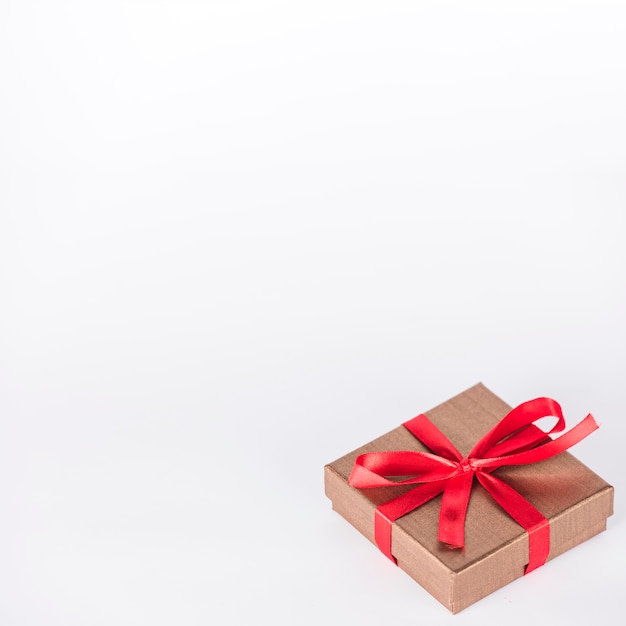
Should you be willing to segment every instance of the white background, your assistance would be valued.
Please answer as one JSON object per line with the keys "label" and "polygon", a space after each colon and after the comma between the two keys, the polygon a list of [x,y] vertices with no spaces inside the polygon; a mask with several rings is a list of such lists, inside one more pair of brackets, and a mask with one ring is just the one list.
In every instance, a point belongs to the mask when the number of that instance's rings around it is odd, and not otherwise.
{"label": "white background", "polygon": [[[623,514],[626,344],[626,6],[621,2],[265,1],[90,2],[2,0],[0,9],[0,624],[50,626],[210,624],[443,624],[615,623],[623,602],[626,555]],[[576,447],[576,455],[616,487],[616,512],[606,532],[454,617],[335,514],[323,494],[322,465],[480,381],[512,404],[544,394],[560,400],[571,425],[592,411],[602,428]]]}

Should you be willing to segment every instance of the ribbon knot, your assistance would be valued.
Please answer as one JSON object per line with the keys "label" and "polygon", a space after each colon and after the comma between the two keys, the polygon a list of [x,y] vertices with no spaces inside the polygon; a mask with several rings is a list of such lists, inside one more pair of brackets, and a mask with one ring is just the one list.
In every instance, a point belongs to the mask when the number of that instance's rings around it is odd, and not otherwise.
{"label": "ribbon knot", "polygon": [[459,469],[461,474],[466,474],[472,472],[472,473],[476,471],[473,461],[473,459],[467,458],[463,458],[459,463]]}
{"label": "ribbon knot", "polygon": [[[360,455],[356,458],[348,483],[354,487],[365,488],[412,485],[411,490],[377,507],[375,514],[375,540],[382,552],[396,563],[391,548],[391,531],[393,522],[441,494],[438,540],[452,548],[464,548],[465,520],[475,477],[494,499],[529,534],[529,560],[525,574],[544,564],[550,552],[550,532],[548,520],[529,502],[514,489],[491,472],[504,465],[522,465],[538,462],[560,454],[583,439],[599,427],[591,414],[568,432],[554,439],[550,435],[564,430],[565,422],[560,405],[550,398],[538,398],[522,404],[512,410],[474,446],[467,456],[463,456],[439,429],[423,413],[402,425],[432,452],[402,451],[375,452]],[[555,417],[558,421],[547,433],[533,423],[545,417]]]}

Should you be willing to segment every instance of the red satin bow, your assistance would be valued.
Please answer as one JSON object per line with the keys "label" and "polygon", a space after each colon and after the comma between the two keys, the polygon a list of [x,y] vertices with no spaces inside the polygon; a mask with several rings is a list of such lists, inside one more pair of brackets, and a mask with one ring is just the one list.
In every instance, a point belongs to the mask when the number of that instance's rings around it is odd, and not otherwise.
{"label": "red satin bow", "polygon": [[[558,455],[583,439],[599,427],[591,414],[568,432],[553,440],[548,435],[565,430],[565,422],[560,405],[550,398],[539,398],[524,403],[512,410],[474,446],[465,459],[447,438],[424,414],[402,424],[433,452],[397,451],[368,453],[357,456],[348,483],[354,487],[365,488],[417,484],[412,490],[378,507],[375,513],[375,540],[382,552],[396,563],[391,551],[391,528],[394,521],[442,493],[438,539],[452,548],[463,548],[465,519],[474,476],[495,500],[529,535],[529,560],[525,574],[544,564],[550,551],[550,532],[548,520],[513,488],[492,474],[493,470],[506,465],[521,465],[533,463]],[[547,434],[533,423],[547,416],[558,418],[555,425]],[[394,481],[385,477],[412,477]]]}

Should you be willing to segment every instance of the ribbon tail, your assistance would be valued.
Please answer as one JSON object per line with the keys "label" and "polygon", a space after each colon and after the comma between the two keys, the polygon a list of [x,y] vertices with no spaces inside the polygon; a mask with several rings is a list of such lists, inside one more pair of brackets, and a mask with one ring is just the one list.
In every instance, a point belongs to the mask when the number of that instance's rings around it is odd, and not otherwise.
{"label": "ribbon tail", "polygon": [[375,541],[380,550],[391,560],[397,564],[397,560],[392,553],[392,528],[393,522],[439,495],[443,490],[446,481],[441,480],[435,482],[425,483],[394,499],[377,507],[375,511],[374,528]]}
{"label": "ribbon tail", "polygon": [[550,531],[549,522],[539,511],[514,489],[498,478],[489,473],[478,472],[477,476],[479,481],[497,502],[514,520],[528,532],[529,540],[529,561],[524,573],[527,574],[541,566],[546,562],[550,551]]}
{"label": "ribbon tail", "polygon": [[438,539],[451,548],[464,548],[464,534],[465,522],[473,481],[474,472],[467,472],[448,480],[445,486],[440,511],[439,530]]}

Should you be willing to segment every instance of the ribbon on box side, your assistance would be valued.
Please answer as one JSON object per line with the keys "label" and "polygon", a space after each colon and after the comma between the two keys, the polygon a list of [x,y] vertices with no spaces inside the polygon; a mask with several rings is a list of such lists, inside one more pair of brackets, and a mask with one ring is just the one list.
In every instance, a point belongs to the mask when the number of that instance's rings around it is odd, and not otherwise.
{"label": "ribbon on box side", "polygon": [[[566,433],[554,439],[548,435],[565,430],[565,422],[560,404],[549,398],[539,398],[523,403],[512,410],[474,446],[467,457],[463,457],[443,433],[423,413],[402,425],[433,452],[399,451],[372,452],[360,455],[356,458],[348,483],[358,488],[406,485],[416,485],[412,490],[377,507],[375,514],[375,540],[380,549],[387,557],[396,562],[391,550],[391,531],[393,522],[442,493],[438,540],[452,548],[463,548],[466,515],[474,479],[478,481],[494,499],[529,534],[529,562],[524,572],[528,573],[544,564],[550,552],[550,533],[549,522],[537,509],[512,487],[491,473],[501,466],[531,464],[558,455],[582,440],[599,427],[591,414]],[[558,421],[547,433],[534,423],[545,417],[555,417]],[[393,481],[388,477],[404,477]]]}

